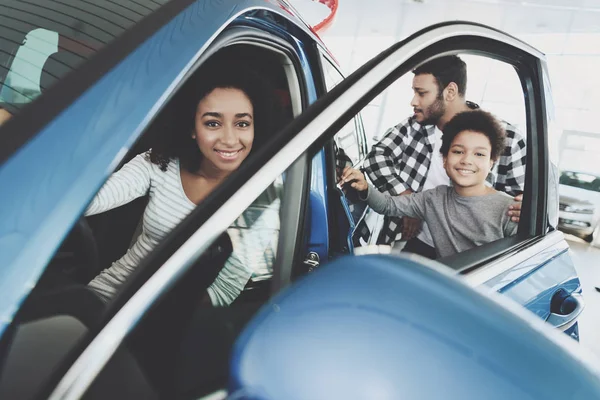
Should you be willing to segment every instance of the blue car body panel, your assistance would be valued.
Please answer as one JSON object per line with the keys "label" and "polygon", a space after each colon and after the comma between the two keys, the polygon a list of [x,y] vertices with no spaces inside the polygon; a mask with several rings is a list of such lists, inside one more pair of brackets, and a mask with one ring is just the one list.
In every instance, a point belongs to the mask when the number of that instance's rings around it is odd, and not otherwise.
{"label": "blue car body panel", "polygon": [[[0,200],[0,328],[1,335],[25,297],[38,280],[45,267],[79,215],[143,130],[182,77],[195,61],[202,51],[229,22],[245,11],[260,8],[283,14],[284,3],[277,1],[244,0],[233,3],[216,1],[194,3],[160,29],[104,76],[0,166],[0,186],[11,189]],[[289,18],[294,18],[290,10],[285,10]]]}
{"label": "blue car body panel", "polygon": [[[547,320],[550,314],[552,300],[554,295],[562,290],[567,294],[581,293],[581,285],[571,258],[568,252],[568,245],[564,241],[549,248],[544,252],[539,254],[486,282],[486,286],[515,301],[535,314],[543,320]],[[575,329],[571,329],[572,337],[578,340],[578,333]]]}
{"label": "blue car body panel", "polygon": [[304,279],[272,300],[247,327],[235,345],[230,371],[230,396],[238,398],[261,400],[282,399],[366,399],[375,398],[398,399],[404,398],[427,399],[591,399],[600,398],[600,380],[583,360],[576,343],[561,335],[518,307],[509,305],[501,296],[486,297],[449,275],[440,264],[427,267],[411,259],[385,256],[342,257]]}

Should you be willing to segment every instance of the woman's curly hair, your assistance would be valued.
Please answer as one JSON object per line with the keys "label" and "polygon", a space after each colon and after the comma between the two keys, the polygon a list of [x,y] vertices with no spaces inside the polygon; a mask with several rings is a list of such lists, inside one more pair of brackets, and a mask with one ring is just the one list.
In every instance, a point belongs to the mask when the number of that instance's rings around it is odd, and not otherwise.
{"label": "woman's curly hair", "polygon": [[478,132],[484,135],[489,139],[491,146],[491,152],[490,156],[491,160],[496,161],[504,153],[506,144],[506,135],[505,130],[491,113],[481,110],[472,110],[458,113],[443,127],[442,144],[440,151],[443,156],[447,156],[454,138],[460,133],[464,131],[471,131]]}
{"label": "woman's curly hair", "polygon": [[251,101],[253,108],[254,133],[253,148],[260,148],[279,126],[280,118],[280,113],[275,100],[274,89],[270,82],[256,72],[235,64],[232,60],[224,60],[220,58],[214,57],[200,67],[176,95],[166,111],[159,126],[160,131],[155,133],[152,147],[150,151],[150,162],[159,165],[161,170],[166,171],[169,163],[176,158],[180,160],[180,165],[188,171],[197,171],[200,166],[202,155],[195,140],[191,136],[195,131],[195,124],[197,108],[200,101],[217,88],[234,88],[243,91]]}

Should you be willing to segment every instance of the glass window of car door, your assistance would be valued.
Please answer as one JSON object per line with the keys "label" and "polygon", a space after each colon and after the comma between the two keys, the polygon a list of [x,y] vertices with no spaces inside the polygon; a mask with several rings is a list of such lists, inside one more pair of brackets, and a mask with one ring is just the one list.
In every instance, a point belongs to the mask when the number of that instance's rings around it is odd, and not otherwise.
{"label": "glass window of car door", "polygon": [[[489,185],[512,196],[524,191],[525,165],[521,164],[524,160],[526,135],[521,129],[526,129],[525,104],[519,76],[511,65],[488,57],[460,54],[459,56],[467,65],[467,85],[465,100],[478,105],[482,109],[491,112],[503,125],[507,131],[507,139],[512,135],[508,130],[516,132],[514,137],[507,141],[502,153],[488,177]],[[370,178],[378,177],[377,181],[381,186],[376,187],[381,191],[385,191],[384,182],[396,182],[400,179],[405,179],[404,184],[413,185],[413,190],[422,191],[433,161],[439,161],[439,172],[445,175],[442,158],[439,154],[433,154],[433,147],[426,151],[424,142],[403,143],[407,146],[404,152],[398,149],[399,130],[388,130],[388,134],[382,142],[377,158],[370,157],[363,167],[370,171]],[[407,121],[413,114],[411,99],[413,95],[412,81],[414,74],[410,71],[399,78],[382,93],[388,100],[381,105],[387,109],[380,115],[386,115],[388,110],[394,115],[394,119],[385,122],[391,127]],[[383,228],[388,238],[393,236],[392,242],[401,238],[399,226],[395,221],[391,221]],[[374,224],[366,229],[358,232],[365,241],[381,228]],[[417,130],[407,133],[407,129],[421,129],[420,125],[412,123],[404,128],[405,134],[419,138]],[[390,168],[381,169],[381,165],[394,165],[395,176]],[[343,128],[336,136],[344,134]],[[516,162],[510,161],[514,155]],[[430,230],[437,228],[433,226]]]}
{"label": "glass window of car door", "polygon": [[[345,166],[350,166],[355,165],[364,159],[367,151],[366,146],[366,142],[361,118],[359,114],[345,125],[334,137],[335,144],[337,147],[336,158],[338,165]],[[337,69],[326,57],[321,56],[321,60],[326,85],[328,92],[345,78]]]}

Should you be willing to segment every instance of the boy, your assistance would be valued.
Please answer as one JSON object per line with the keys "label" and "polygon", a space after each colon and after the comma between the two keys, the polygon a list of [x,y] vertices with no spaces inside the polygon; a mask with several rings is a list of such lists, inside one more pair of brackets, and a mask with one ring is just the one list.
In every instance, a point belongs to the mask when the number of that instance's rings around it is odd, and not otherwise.
{"label": "boy", "polygon": [[505,132],[497,120],[488,112],[477,110],[459,113],[445,125],[443,131],[441,151],[445,171],[452,182],[452,186],[441,186],[418,193],[402,196],[391,196],[381,193],[368,184],[362,172],[349,168],[344,169],[340,183],[351,187],[358,191],[361,199],[366,201],[375,212],[390,216],[409,216],[423,219],[430,227],[436,251],[438,257],[445,257],[502,238],[514,235],[518,226],[507,214],[508,207],[514,202],[513,198],[486,185],[486,177],[505,148]]}

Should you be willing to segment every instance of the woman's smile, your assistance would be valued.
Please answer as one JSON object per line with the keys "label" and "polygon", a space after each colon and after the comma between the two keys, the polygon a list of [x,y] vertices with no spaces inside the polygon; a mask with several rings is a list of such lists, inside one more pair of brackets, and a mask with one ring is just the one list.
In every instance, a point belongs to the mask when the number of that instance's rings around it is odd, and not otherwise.
{"label": "woman's smile", "polygon": [[215,152],[225,161],[232,161],[237,159],[245,149],[245,147],[244,147],[237,150],[228,150],[214,149]]}

